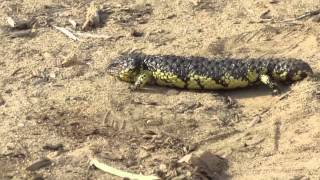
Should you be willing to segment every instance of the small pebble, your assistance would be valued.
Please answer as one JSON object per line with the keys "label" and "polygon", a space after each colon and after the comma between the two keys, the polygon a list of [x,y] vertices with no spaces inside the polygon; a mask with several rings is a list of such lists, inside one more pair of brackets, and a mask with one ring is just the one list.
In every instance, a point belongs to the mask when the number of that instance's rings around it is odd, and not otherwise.
{"label": "small pebble", "polygon": [[29,20],[31,21],[23,21],[15,19],[11,18],[13,17],[8,17],[7,20],[7,22],[12,29],[19,30],[23,30],[31,28],[31,27],[33,23],[33,21]]}
{"label": "small pebble", "polygon": [[163,124],[164,123],[160,120],[147,120],[146,123],[148,126],[159,126]]}
{"label": "small pebble", "polygon": [[178,16],[175,14],[170,14],[165,18],[170,19],[172,19]]}
{"label": "small pebble", "polygon": [[0,96],[0,106],[4,105],[5,103],[5,101],[1,95]]}
{"label": "small pebble", "polygon": [[313,17],[312,21],[315,22],[319,23],[320,21],[320,14],[318,15],[317,15],[314,17]]}
{"label": "small pebble", "polygon": [[48,150],[55,151],[64,149],[63,148],[63,144],[59,143],[57,144],[47,144],[43,146],[43,149]]}
{"label": "small pebble", "polygon": [[52,163],[53,162],[49,159],[45,158],[43,159],[42,159],[38,161],[35,162],[26,168],[26,170],[31,171],[36,171],[40,169],[51,165]]}
{"label": "small pebble", "polygon": [[131,31],[131,36],[136,37],[141,37],[145,34],[142,32],[138,31],[134,29],[134,30]]}
{"label": "small pebble", "polygon": [[276,4],[279,3],[279,0],[272,0],[268,3],[272,4]]}
{"label": "small pebble", "polygon": [[24,30],[14,31],[9,33],[9,37],[12,38],[26,37],[30,37],[33,33],[34,32],[30,29],[26,29],[28,30]]}

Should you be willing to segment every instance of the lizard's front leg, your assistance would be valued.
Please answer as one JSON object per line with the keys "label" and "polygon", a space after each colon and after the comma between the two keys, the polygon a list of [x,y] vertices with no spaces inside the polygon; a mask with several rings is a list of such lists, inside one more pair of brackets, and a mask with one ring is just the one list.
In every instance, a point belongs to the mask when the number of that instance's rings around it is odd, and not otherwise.
{"label": "lizard's front leg", "polygon": [[264,84],[266,85],[273,90],[272,94],[275,95],[279,94],[280,92],[280,90],[278,84],[272,80],[270,76],[264,74],[259,76],[259,80]]}
{"label": "lizard's front leg", "polygon": [[134,84],[129,87],[129,89],[133,91],[139,89],[143,88],[146,84],[152,80],[152,73],[148,71],[143,71],[145,72],[140,73],[137,77]]}

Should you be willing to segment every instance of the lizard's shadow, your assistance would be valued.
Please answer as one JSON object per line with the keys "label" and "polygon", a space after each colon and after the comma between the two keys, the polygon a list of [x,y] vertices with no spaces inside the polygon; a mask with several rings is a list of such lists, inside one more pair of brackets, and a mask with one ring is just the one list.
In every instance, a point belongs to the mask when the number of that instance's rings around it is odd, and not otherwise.
{"label": "lizard's shadow", "polygon": [[[237,99],[253,98],[256,97],[268,95],[272,95],[272,90],[262,85],[259,85],[255,86],[238,89],[230,90],[193,90],[181,89],[169,87],[149,86],[143,89],[138,90],[138,92],[156,94],[168,94],[168,90],[169,91],[173,89],[179,92],[189,92],[200,93],[213,94],[216,96],[220,96],[218,95],[225,96],[230,96]],[[281,93],[279,95],[283,94],[289,91],[291,86],[287,86],[281,85],[280,86]]]}
{"label": "lizard's shadow", "polygon": [[[228,91],[225,91],[218,94],[220,94],[226,96],[230,96],[236,99],[240,99],[253,98],[261,96],[272,95],[272,90],[262,85],[258,85],[260,86],[254,86],[241,89],[237,89]],[[280,95],[287,93],[289,90],[290,92],[290,86],[279,85],[279,87],[281,92],[275,96],[282,96]]]}

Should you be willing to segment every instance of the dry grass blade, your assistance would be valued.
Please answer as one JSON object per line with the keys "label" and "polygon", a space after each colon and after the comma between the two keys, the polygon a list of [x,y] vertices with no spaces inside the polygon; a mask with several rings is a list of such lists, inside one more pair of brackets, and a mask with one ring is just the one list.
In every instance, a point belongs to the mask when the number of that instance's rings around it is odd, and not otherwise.
{"label": "dry grass blade", "polygon": [[147,176],[131,173],[120,170],[107,165],[100,162],[96,159],[91,159],[90,163],[91,167],[92,165],[99,169],[103,171],[111,174],[114,175],[124,178],[126,178],[138,180],[156,180],[160,179],[159,177],[155,176]]}

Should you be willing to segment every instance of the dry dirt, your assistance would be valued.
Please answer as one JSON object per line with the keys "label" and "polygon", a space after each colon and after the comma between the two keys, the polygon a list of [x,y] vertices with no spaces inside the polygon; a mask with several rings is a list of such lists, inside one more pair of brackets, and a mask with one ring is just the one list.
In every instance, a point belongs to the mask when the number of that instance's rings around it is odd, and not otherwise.
{"label": "dry dirt", "polygon": [[[147,174],[155,174],[168,179],[178,176],[182,179],[186,178],[231,179],[320,179],[320,92],[319,75],[283,88],[283,95],[273,97],[268,89],[260,87],[224,92],[193,92],[151,87],[146,90],[138,92],[130,92],[127,84],[116,80],[105,73],[105,67],[113,58],[126,51],[139,50],[149,54],[199,55],[208,57],[221,56],[244,57],[273,57],[300,58],[308,62],[316,73],[320,71],[320,16],[314,16],[292,22],[280,22],[320,8],[320,0],[214,0],[159,0],[95,0],[97,4],[102,5],[103,24],[87,33],[111,36],[108,38],[88,38],[80,37],[82,41],[73,41],[50,26],[69,27],[68,19],[73,19],[82,24],[85,20],[85,12],[92,0],[0,0],[0,98],[0,179],[120,179],[93,168],[88,168],[90,157],[97,156],[106,164],[131,172]],[[209,165],[213,173],[203,170],[195,177],[197,168],[177,163],[179,159],[193,151],[197,152],[204,151],[217,155],[215,165]],[[35,31],[34,36],[13,38],[9,36],[6,20],[8,16],[24,19],[34,18],[36,22],[33,27]],[[48,158],[41,167],[29,166],[44,158]]]}

